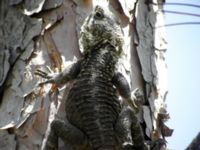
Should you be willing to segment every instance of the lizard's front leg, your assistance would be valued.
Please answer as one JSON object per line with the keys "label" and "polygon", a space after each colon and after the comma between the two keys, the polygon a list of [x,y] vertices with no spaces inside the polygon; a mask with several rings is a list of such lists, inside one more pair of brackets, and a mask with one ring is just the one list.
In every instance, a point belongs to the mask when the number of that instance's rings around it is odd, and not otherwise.
{"label": "lizard's front leg", "polygon": [[58,148],[58,138],[60,138],[62,139],[64,143],[68,144],[73,147],[86,147],[87,145],[87,138],[85,134],[80,130],[67,121],[55,120],[51,123],[51,127],[49,135],[48,135],[44,150],[57,150]]}
{"label": "lizard's front leg", "polygon": [[114,84],[118,91],[120,95],[128,105],[136,111],[138,111],[138,108],[136,104],[135,103],[135,98],[134,94],[131,94],[130,87],[128,81],[126,79],[121,73],[117,72],[118,73],[115,73],[112,79],[112,83]]}
{"label": "lizard's front leg", "polygon": [[40,70],[36,70],[35,74],[41,76],[43,78],[48,79],[45,81],[40,83],[39,85],[41,85],[49,83],[64,84],[71,80],[75,79],[79,73],[81,69],[81,62],[82,62],[80,59],[79,61],[73,64],[69,67],[64,70],[64,71],[57,74],[49,74],[45,72]]}

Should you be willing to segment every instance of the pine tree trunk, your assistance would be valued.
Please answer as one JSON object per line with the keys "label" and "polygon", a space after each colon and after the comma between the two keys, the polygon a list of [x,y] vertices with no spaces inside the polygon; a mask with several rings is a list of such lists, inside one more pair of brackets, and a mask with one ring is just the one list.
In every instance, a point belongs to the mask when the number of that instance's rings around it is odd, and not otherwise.
{"label": "pine tree trunk", "polygon": [[[81,57],[78,43],[80,28],[84,20],[90,12],[96,0],[37,0],[33,1],[25,0],[1,0],[0,5],[0,100],[0,150],[40,150],[45,141],[46,136],[49,131],[49,124],[55,117],[64,118],[64,106],[63,95],[66,95],[69,85],[62,87],[58,87],[49,84],[42,87],[36,86],[42,79],[34,74],[36,69],[45,69],[47,65],[55,72],[59,72],[77,59]],[[167,69],[165,60],[166,44],[163,9],[163,3],[158,0],[110,0],[108,5],[114,8],[114,12],[121,20],[121,26],[124,33],[125,44],[124,47],[124,56],[120,60],[119,70],[126,76],[130,83],[133,91],[136,87],[140,89],[144,92],[145,101],[142,105],[138,117],[143,127],[146,140],[152,141],[156,142],[166,136],[170,136],[172,132],[163,122],[168,119],[165,102],[167,93]],[[60,150],[67,147],[60,142]]]}

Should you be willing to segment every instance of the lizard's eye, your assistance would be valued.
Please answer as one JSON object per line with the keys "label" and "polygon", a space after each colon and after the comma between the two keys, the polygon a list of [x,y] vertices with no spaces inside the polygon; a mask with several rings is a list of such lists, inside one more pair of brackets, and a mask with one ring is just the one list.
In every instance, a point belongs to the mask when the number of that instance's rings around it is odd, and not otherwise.
{"label": "lizard's eye", "polygon": [[102,12],[97,11],[95,14],[95,18],[98,19],[102,19],[104,16]]}

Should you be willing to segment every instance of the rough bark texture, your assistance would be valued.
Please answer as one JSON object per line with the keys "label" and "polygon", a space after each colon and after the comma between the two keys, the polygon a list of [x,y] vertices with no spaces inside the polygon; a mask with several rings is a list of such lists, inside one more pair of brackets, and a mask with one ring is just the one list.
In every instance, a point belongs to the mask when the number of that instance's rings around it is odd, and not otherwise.
{"label": "rough bark texture", "polygon": [[[41,149],[49,129],[49,124],[55,117],[64,118],[64,113],[62,97],[67,94],[68,85],[64,87],[57,87],[49,84],[38,88],[37,83],[43,79],[34,75],[34,72],[37,68],[48,69],[44,66],[48,66],[55,72],[61,71],[75,60],[81,57],[78,42],[80,28],[85,18],[90,12],[93,6],[97,0],[57,0],[53,1],[47,0],[34,0],[30,1],[26,0],[2,0],[0,3],[0,100],[0,144],[1,150],[6,150],[10,149],[15,150],[36,150]],[[164,16],[162,10],[162,5],[157,5],[161,1],[153,0],[154,1],[146,0],[116,0],[118,1],[110,0],[109,4],[113,9],[115,13],[121,20],[121,26],[124,33],[124,54],[120,61],[119,69],[127,78],[131,85],[132,89],[139,88],[144,92],[145,100],[141,107],[142,108],[138,116],[143,126],[144,131],[147,140],[156,141],[172,134],[172,130],[167,127],[164,123],[170,116],[167,114],[165,101],[167,93],[167,67],[165,61],[166,44],[165,29],[161,27],[164,23]],[[61,142],[60,149],[67,148]]]}

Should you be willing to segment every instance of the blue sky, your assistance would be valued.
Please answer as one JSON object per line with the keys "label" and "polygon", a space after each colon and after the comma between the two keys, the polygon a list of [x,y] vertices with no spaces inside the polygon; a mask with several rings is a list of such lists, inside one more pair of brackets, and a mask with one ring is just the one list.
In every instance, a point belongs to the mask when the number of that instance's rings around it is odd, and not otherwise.
{"label": "blue sky", "polygon": [[[175,150],[184,150],[200,130],[200,25],[183,25],[181,26],[166,27],[167,35],[168,47],[166,59],[167,60],[169,80],[169,93],[167,97],[168,112],[170,113],[171,119],[167,123],[170,127],[174,129],[173,137],[167,138],[168,142],[168,148]],[[179,15],[166,13],[166,24],[171,23],[183,22],[192,21],[200,21],[200,17],[196,17],[183,15]],[[200,14],[200,8],[166,5],[165,8],[167,10],[180,11],[198,14]],[[200,5],[200,0],[167,0],[167,2],[181,2],[195,4]]]}

